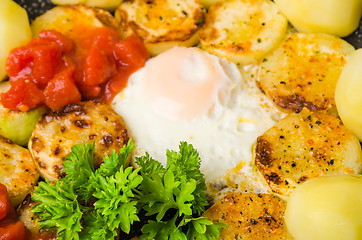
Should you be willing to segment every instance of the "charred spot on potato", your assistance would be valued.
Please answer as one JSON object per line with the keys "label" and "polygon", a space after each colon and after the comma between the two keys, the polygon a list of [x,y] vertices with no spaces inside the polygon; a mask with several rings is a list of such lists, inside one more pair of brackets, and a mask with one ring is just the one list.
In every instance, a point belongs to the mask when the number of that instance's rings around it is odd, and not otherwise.
{"label": "charred spot on potato", "polygon": [[60,151],[61,153],[61,148],[59,146],[55,146],[57,147],[54,149],[54,154],[55,156],[59,155]]}
{"label": "charred spot on potato", "polygon": [[102,140],[101,144],[103,144],[107,146],[108,146],[113,143],[113,139],[111,135],[105,135],[107,136],[104,136],[103,135]]}
{"label": "charred spot on potato", "polygon": [[63,165],[59,165],[57,164],[53,166],[54,171],[58,176],[59,180],[60,178],[64,178],[66,174],[64,172],[60,171],[64,168]]}
{"label": "charred spot on potato", "polygon": [[84,120],[75,120],[74,123],[75,126],[79,128],[89,128],[90,126],[90,124]]}
{"label": "charred spot on potato", "polygon": [[94,140],[95,139],[97,135],[95,134],[90,134],[88,137],[89,140]]}
{"label": "charred spot on potato", "polygon": [[45,169],[47,168],[47,166],[37,158],[38,159],[35,159],[39,167]]}
{"label": "charred spot on potato", "polygon": [[271,157],[271,144],[262,137],[264,136],[260,136],[257,140],[256,151],[256,158],[255,156],[257,166],[261,167],[261,168],[270,166],[271,165],[273,161]]}

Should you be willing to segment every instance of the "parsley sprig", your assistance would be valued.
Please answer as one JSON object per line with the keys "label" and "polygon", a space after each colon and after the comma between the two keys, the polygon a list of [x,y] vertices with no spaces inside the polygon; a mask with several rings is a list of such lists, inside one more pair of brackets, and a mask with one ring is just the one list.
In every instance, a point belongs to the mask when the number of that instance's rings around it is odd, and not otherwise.
{"label": "parsley sprig", "polygon": [[119,230],[129,233],[134,222],[139,220],[139,214],[142,210],[148,219],[142,229],[141,239],[217,239],[220,233],[220,228],[226,224],[214,223],[204,217],[200,217],[208,203],[205,194],[205,181],[200,169],[200,159],[196,150],[189,143],[181,142],[179,152],[167,151],[167,165],[165,169],[161,163],[153,159],[147,153],[142,157],[136,159],[140,168],[125,167],[128,158],[135,145],[130,141],[118,153],[114,152],[106,158],[99,168],[95,169],[93,163],[94,144],[84,144],[72,146],[72,151],[65,162],[63,171],[67,176],[54,182],[47,181],[39,183],[31,197],[37,203],[32,210],[39,218],[39,226],[47,228],[57,228],[58,239],[114,239]]}

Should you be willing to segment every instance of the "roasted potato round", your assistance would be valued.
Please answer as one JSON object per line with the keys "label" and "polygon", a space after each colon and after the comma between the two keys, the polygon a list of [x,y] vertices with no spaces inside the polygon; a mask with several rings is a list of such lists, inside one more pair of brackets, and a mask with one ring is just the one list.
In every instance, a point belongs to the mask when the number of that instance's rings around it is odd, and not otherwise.
{"label": "roasted potato round", "polygon": [[311,34],[295,33],[288,36],[282,44],[275,50],[268,55],[264,57],[259,66],[259,81],[260,87],[275,104],[286,112],[299,112],[305,107],[314,111],[321,110],[333,113],[336,110],[334,98],[335,87],[343,67],[347,60],[349,55],[354,51],[354,47],[342,39],[326,34]]}
{"label": "roasted potato round", "polygon": [[286,202],[279,198],[270,194],[246,193],[242,193],[230,193],[218,201],[204,212],[203,216],[207,217],[214,222],[224,222],[229,226],[221,230],[220,239],[241,239],[245,240],[266,239],[274,240],[279,239],[288,239],[288,234],[284,219],[284,212],[286,208]]}
{"label": "roasted potato round", "polygon": [[0,136],[0,183],[4,184],[7,188],[8,192],[11,202],[14,207],[20,204],[37,183],[39,177],[39,173],[36,166],[31,157],[30,152],[26,149],[15,144],[11,141],[7,139]]}
{"label": "roasted potato round", "polygon": [[97,101],[89,101],[65,106],[62,110],[49,112],[43,115],[36,126],[29,141],[29,149],[39,169],[41,176],[52,181],[60,178],[65,175],[61,171],[63,167],[63,162],[74,144],[89,143],[95,142],[94,163],[96,167],[102,163],[105,156],[110,155],[113,150],[117,152],[128,142],[129,138],[127,130],[121,117],[112,110],[109,106]]}
{"label": "roasted potato round", "polygon": [[135,0],[122,2],[115,13],[115,17],[119,23],[121,31],[125,36],[134,33],[140,37],[144,42],[151,55],[156,55],[175,46],[181,46],[190,47],[195,45],[199,42],[198,31],[204,21],[205,10],[202,4],[197,0],[157,0],[151,1]]}
{"label": "roasted potato round", "polygon": [[106,26],[114,29],[118,29],[118,25],[116,21],[112,15],[107,11],[97,8],[93,8],[80,5],[67,5],[65,6],[58,6],[51,9],[35,19],[31,24],[31,26],[33,37],[37,37],[40,31],[50,29],[54,29],[69,37],[76,36],[74,37],[79,37],[78,35],[89,28]]}
{"label": "roasted potato round", "polygon": [[299,113],[293,113],[288,115],[273,126],[257,139],[255,159],[256,166],[264,177],[273,191],[280,194],[289,195],[295,188],[298,185],[313,177],[357,173],[361,173],[362,169],[362,152],[360,143],[355,135],[346,129],[340,120],[334,116],[311,112],[306,109]]}
{"label": "roasted potato round", "polygon": [[211,6],[206,17],[205,23],[200,32],[200,40],[202,48],[207,51],[220,57],[224,57],[238,64],[244,65],[258,62],[260,58],[279,44],[285,36],[288,24],[286,18],[280,13],[274,3],[268,0],[230,0],[232,1],[219,2]]}

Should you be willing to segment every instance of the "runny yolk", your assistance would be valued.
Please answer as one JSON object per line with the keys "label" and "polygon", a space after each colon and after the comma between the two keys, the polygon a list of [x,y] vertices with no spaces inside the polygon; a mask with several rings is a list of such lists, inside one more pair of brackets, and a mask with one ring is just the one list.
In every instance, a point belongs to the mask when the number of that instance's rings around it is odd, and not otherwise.
{"label": "runny yolk", "polygon": [[143,90],[145,95],[151,106],[153,111],[162,117],[174,120],[180,119],[189,120],[206,112],[208,112],[213,105],[218,94],[218,90],[225,80],[225,76],[219,64],[209,55],[201,51],[194,48],[190,48],[178,47],[165,52],[152,59],[146,64]]}

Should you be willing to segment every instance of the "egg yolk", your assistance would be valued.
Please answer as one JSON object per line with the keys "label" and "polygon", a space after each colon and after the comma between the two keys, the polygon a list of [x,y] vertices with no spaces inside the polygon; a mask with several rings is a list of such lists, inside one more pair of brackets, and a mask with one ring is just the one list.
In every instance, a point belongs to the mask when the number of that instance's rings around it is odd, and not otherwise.
{"label": "egg yolk", "polygon": [[173,120],[182,119],[189,120],[206,112],[210,111],[217,97],[222,99],[223,97],[219,90],[227,78],[217,59],[195,48],[190,48],[178,47],[165,52],[150,60],[146,65],[145,72],[144,87],[143,91],[153,111],[162,117]]}

